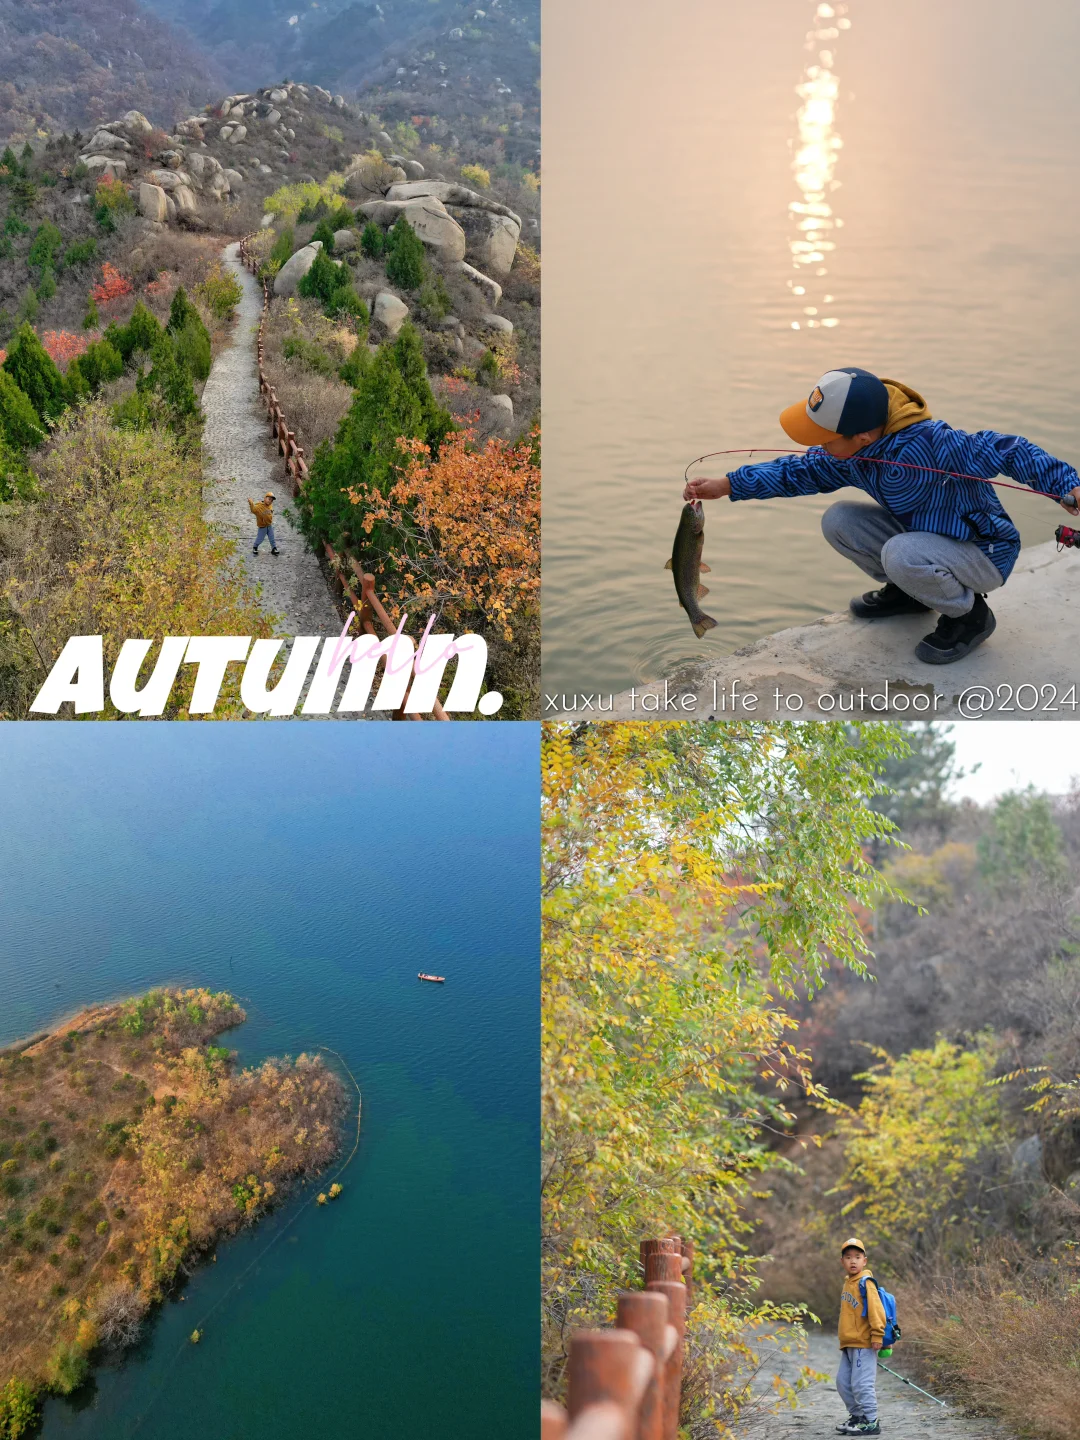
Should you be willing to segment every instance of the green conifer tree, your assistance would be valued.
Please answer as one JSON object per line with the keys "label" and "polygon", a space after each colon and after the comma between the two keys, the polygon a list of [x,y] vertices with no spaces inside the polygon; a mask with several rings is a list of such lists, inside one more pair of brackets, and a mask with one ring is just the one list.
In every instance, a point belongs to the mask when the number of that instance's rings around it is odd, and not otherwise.
{"label": "green conifer tree", "polygon": [[68,394],[63,375],[48,354],[30,325],[24,322],[18,330],[15,342],[4,361],[4,368],[30,400],[41,421],[55,420],[68,405]]}
{"label": "green conifer tree", "polygon": [[427,267],[423,243],[407,220],[404,214],[400,214],[390,233],[388,241],[388,255],[386,267],[388,278],[395,284],[406,290],[416,290],[422,285],[427,273]]}
{"label": "green conifer tree", "polygon": [[22,390],[4,366],[0,366],[0,429],[10,446],[19,451],[33,449],[43,442],[45,433],[34,407],[26,393]]}

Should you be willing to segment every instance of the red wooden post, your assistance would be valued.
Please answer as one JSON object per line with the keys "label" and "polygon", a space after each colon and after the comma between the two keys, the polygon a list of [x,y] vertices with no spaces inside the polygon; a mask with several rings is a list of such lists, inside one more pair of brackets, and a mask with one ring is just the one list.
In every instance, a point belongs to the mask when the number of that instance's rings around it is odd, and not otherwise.
{"label": "red wooden post", "polygon": [[642,1400],[638,1421],[637,1440],[664,1440],[664,1367],[669,1316],[669,1302],[664,1294],[646,1291],[631,1291],[618,1294],[616,1326],[636,1334],[642,1346],[654,1357],[655,1367]]}
{"label": "red wooden post", "polygon": [[550,1401],[541,1401],[541,1440],[564,1440],[567,1429],[567,1417],[562,1407]]}
{"label": "red wooden post", "polygon": [[634,1404],[635,1358],[639,1349],[636,1334],[627,1330],[581,1330],[572,1337],[567,1369],[568,1391],[568,1409],[571,1421],[589,1406],[609,1401],[626,1411]]}
{"label": "red wooden post", "polygon": [[680,1280],[655,1280],[648,1283],[647,1290],[666,1296],[669,1306],[669,1322],[675,1329],[676,1337],[665,1366],[664,1383],[664,1440],[677,1440],[685,1340],[685,1309],[686,1299],[685,1288]]}

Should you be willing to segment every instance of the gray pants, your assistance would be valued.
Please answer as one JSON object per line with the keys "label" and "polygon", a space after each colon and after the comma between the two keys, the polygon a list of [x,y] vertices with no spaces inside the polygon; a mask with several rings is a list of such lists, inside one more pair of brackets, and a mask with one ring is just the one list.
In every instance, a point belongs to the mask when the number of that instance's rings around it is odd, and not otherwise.
{"label": "gray pants", "polygon": [[876,1376],[877,1352],[868,1348],[846,1348],[841,1350],[841,1358],[836,1380],[837,1390],[850,1415],[864,1417],[871,1422],[877,1419]]}
{"label": "gray pants", "polygon": [[253,547],[253,551],[257,553],[259,547],[265,538],[269,538],[270,543],[272,550],[277,548],[273,525],[263,527],[259,527]]}
{"label": "gray pants", "polygon": [[880,583],[889,580],[911,596],[948,617],[964,616],[973,606],[975,593],[984,594],[1004,584],[1000,571],[973,542],[959,541],[930,532],[907,531],[895,517],[877,504],[842,501],[831,506],[822,516],[822,530],[830,545]]}

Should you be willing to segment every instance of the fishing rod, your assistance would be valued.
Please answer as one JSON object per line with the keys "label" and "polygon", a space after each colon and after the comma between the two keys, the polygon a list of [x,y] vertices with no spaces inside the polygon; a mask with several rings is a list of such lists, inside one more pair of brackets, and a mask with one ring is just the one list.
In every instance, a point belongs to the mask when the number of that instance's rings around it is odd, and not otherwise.
{"label": "fishing rod", "polygon": [[948,1409],[947,1403],[939,1399],[923,1389],[907,1378],[900,1375],[885,1364],[879,1358],[878,1363],[879,1367],[912,1388],[942,1407],[944,1409]]}
{"label": "fishing rod", "polygon": [[[948,479],[969,479],[1029,494],[1041,495],[1053,500],[1074,515],[1080,514],[1080,507],[1072,496],[1062,497],[1027,486],[962,472],[955,472],[922,465],[877,457],[855,456],[849,458],[870,463],[914,469],[923,473],[940,475]],[[775,449],[768,447],[755,447],[748,449],[734,449],[711,452],[691,461],[684,472],[684,482],[689,483],[689,470],[706,459],[729,455],[746,455],[751,457],[755,454],[784,455],[801,455],[809,453],[805,450]],[[1080,531],[1063,525],[1056,528],[1055,536],[1059,548],[1080,548]]]}

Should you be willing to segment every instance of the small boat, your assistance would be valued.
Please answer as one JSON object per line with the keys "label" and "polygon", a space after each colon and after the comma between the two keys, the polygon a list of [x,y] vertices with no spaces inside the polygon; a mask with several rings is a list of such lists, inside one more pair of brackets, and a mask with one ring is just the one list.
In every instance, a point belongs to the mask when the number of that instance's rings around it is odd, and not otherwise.
{"label": "small boat", "polygon": [[436,983],[445,983],[445,977],[437,975],[420,972],[418,972],[418,980]]}

